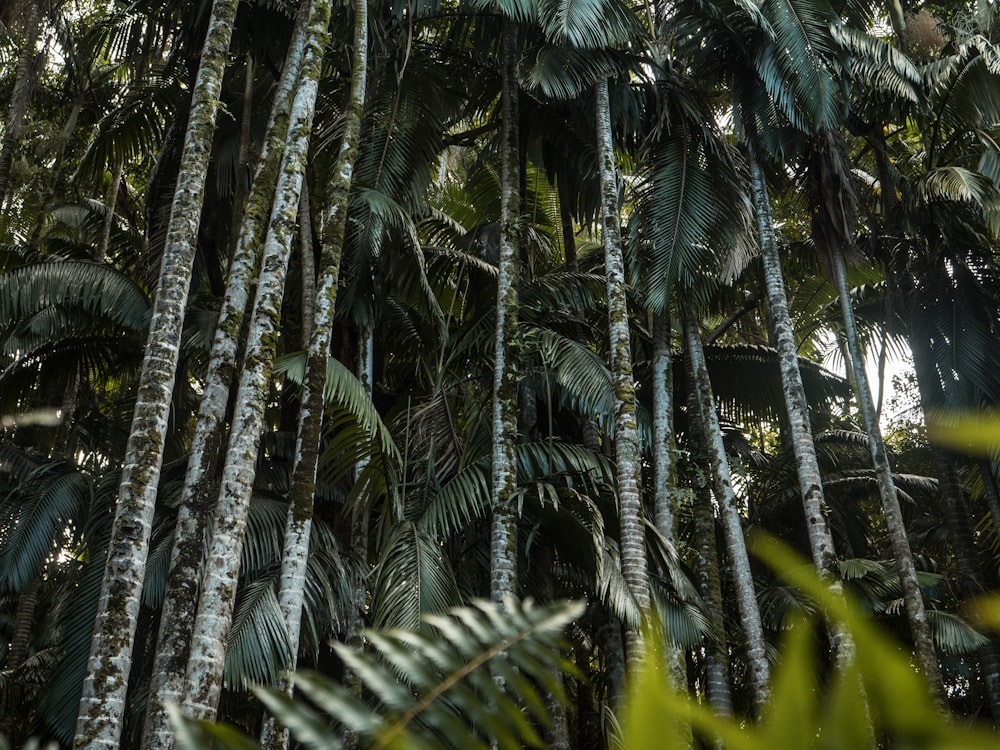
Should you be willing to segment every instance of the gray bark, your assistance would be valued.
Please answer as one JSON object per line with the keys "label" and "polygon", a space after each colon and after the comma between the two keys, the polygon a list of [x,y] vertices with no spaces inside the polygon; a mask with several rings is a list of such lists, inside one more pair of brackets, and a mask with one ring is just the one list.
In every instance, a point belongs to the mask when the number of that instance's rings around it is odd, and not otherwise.
{"label": "gray bark", "polygon": [[237,353],[253,275],[259,264],[263,236],[271,207],[282,152],[287,135],[292,90],[299,74],[308,18],[308,2],[300,10],[270,117],[266,136],[242,222],[213,343],[179,505],[152,672],[142,742],[142,748],[167,748],[172,745],[174,732],[164,707],[165,703],[180,703],[196,612],[207,523],[219,487],[215,478],[220,449],[227,433],[225,421],[227,406],[236,368]]}
{"label": "gray bark", "polygon": [[[719,557],[716,542],[715,516],[711,494],[704,467],[708,462],[695,420],[691,419],[688,430],[687,443],[690,455],[692,478],[694,537],[696,541],[694,548],[694,571],[699,591],[706,603],[712,628],[716,637],[705,644],[705,688],[709,703],[720,716],[734,715],[733,701],[729,683],[729,664]],[[699,412],[698,395],[695,388],[688,388],[688,414],[694,416]]]}
{"label": "gray bark", "polygon": [[[368,0],[354,0],[354,37],[352,81],[344,132],[332,180],[329,209],[325,218],[315,299],[309,302],[312,310],[310,335],[299,419],[299,427],[283,553],[282,571],[279,586],[279,600],[290,636],[296,638],[293,654],[297,654],[306,567],[324,408],[324,389],[347,222],[348,201],[352,182],[354,163],[358,153],[367,82],[368,60]],[[286,747],[288,740],[287,731],[268,718],[262,736],[262,742],[269,748]],[[330,0],[321,0],[326,12],[330,13]]]}
{"label": "gray bark", "polygon": [[74,746],[118,748],[153,514],[166,433],[205,182],[228,47],[238,0],[216,0],[213,5],[199,70],[193,87],[192,104],[171,214],[129,440],[127,444],[115,520],[112,527],[94,634],[81,698]]}
{"label": "gray bark", "polygon": [[684,313],[684,336],[690,371],[690,385],[697,397],[696,429],[701,428],[701,438],[710,460],[714,489],[735,584],[737,604],[747,648],[746,652],[750,685],[757,716],[761,715],[770,698],[770,678],[761,619],[742,527],[742,515],[733,488],[728,458],[726,454],[708,372],[696,319],[689,308]]}
{"label": "gray bark", "polygon": [[516,68],[518,45],[517,25],[505,19],[503,32],[501,113],[503,132],[501,179],[501,226],[493,384],[491,497],[493,513],[491,531],[491,598],[499,603],[516,594],[518,553],[516,493],[517,485],[515,452],[517,435],[518,393],[517,338],[520,230],[520,158]]}
{"label": "gray bark", "polygon": [[843,254],[838,247],[831,251],[831,262],[845,327],[846,342],[853,367],[853,380],[866,430],[891,546],[903,593],[906,612],[917,660],[939,704],[944,704],[944,690],[938,662],[918,580],[912,552],[910,547],[886,449],[881,433],[875,406],[868,383],[846,276],[846,264]]}
{"label": "gray bark", "polygon": [[[641,454],[637,427],[635,385],[632,370],[632,361],[624,261],[621,237],[616,170],[612,140],[608,82],[606,78],[596,83],[596,119],[603,216],[603,238],[607,284],[609,331],[614,397],[616,478],[621,530],[621,558],[624,578],[641,612],[645,615],[649,613],[651,603],[640,487]],[[638,665],[642,655],[641,640],[638,633],[630,631],[628,639],[628,657],[630,665]]]}
{"label": "gray bark", "polygon": [[4,124],[4,131],[0,143],[0,207],[5,204],[9,186],[9,182],[14,153],[23,130],[24,121],[32,95],[37,74],[37,46],[42,14],[42,2],[31,1],[24,4],[24,28],[12,94]]}
{"label": "gray bark", "polygon": [[311,8],[306,45],[291,111],[288,134],[267,235],[237,397],[237,403],[223,471],[222,484],[204,568],[204,576],[193,633],[190,656],[185,676],[183,706],[190,717],[214,720],[221,692],[226,640],[230,630],[249,502],[252,490],[275,349],[281,302],[305,169],[322,61],[329,38],[330,3],[319,0]]}

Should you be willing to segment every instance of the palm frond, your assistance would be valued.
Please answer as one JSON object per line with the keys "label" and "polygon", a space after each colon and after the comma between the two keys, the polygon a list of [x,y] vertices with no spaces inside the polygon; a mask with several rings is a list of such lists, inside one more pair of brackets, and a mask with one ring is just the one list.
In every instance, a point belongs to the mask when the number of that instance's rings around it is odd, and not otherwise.
{"label": "palm frond", "polygon": [[292,661],[288,635],[275,588],[275,582],[278,572],[275,568],[269,574],[243,584],[237,592],[232,625],[227,642],[224,681],[228,687],[244,690],[252,684],[273,684]]}
{"label": "palm frond", "polygon": [[590,49],[615,47],[639,36],[643,30],[643,26],[628,6],[619,0],[540,0],[539,19],[543,31],[551,42],[560,45]]}
{"label": "palm frond", "polygon": [[[329,720],[359,735],[362,743],[384,746],[472,748],[542,746],[533,722],[548,723],[544,694],[566,700],[557,673],[574,671],[573,665],[560,655],[562,630],[584,610],[580,603],[559,603],[544,607],[509,601],[502,606],[483,602],[442,615],[426,616],[421,631],[369,631],[365,634],[373,650],[360,653],[338,643],[337,653],[361,679],[376,705],[367,705],[350,694],[344,686],[318,674],[299,673],[292,677],[297,691],[310,702],[293,701],[277,691],[257,690],[258,698],[308,748],[341,748],[341,734],[329,725]],[[495,677],[511,688],[504,690]]]}
{"label": "palm frond", "polygon": [[448,560],[443,553],[440,543],[422,527],[414,523],[404,521],[397,526],[381,551],[372,589],[371,616],[375,628],[400,628],[412,630],[418,628],[422,615],[444,611],[458,603],[458,588]]}

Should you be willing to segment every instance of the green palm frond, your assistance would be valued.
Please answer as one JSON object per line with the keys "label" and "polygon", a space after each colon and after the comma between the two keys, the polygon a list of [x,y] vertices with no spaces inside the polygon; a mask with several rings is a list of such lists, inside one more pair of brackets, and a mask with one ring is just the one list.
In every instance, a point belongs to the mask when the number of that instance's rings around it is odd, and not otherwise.
{"label": "green palm frond", "polygon": [[459,597],[457,585],[449,563],[438,541],[419,525],[404,521],[397,526],[380,552],[372,592],[370,611],[375,628],[400,628],[412,630],[419,627],[421,617],[426,614],[442,612],[458,603]]}
{"label": "green palm frond", "polygon": [[544,370],[551,379],[554,386],[554,394],[560,404],[582,414],[596,415],[605,429],[610,429],[610,421],[614,413],[611,376],[604,359],[586,345],[550,330],[540,329],[527,337],[528,341],[535,341],[542,359]]}
{"label": "green palm frond", "polygon": [[944,653],[951,655],[959,655],[972,653],[989,643],[989,639],[966,622],[958,615],[947,611],[932,609],[926,609],[926,615],[936,647]]}
{"label": "green palm frond", "polygon": [[560,45],[587,49],[614,47],[637,37],[643,32],[643,26],[628,6],[619,0],[540,0],[539,19],[543,31],[551,42]]}
{"label": "green palm frond", "polygon": [[8,349],[24,347],[24,342],[48,343],[87,331],[96,320],[106,321],[132,332],[143,332],[148,325],[150,303],[144,292],[131,279],[110,266],[87,261],[62,261],[41,263],[18,267],[0,276],[0,334]]}
{"label": "green palm frond", "polygon": [[852,77],[866,95],[877,94],[881,97],[917,103],[923,94],[923,81],[919,70],[907,56],[885,40],[850,26],[836,24],[829,29],[835,40],[851,54],[850,63]]}
{"label": "green palm frond", "polygon": [[[341,410],[352,417],[362,431],[373,438],[382,452],[394,460],[400,455],[390,432],[383,422],[367,391],[354,373],[338,360],[329,357],[324,388],[324,398],[329,408]],[[274,371],[275,376],[283,376],[297,385],[302,385],[305,373],[305,353],[295,352],[278,358],[275,362]]]}
{"label": "green palm frond", "polygon": [[44,562],[62,549],[73,547],[82,530],[82,525],[92,500],[92,489],[86,477],[67,464],[51,463],[42,465],[28,476],[19,488],[0,499],[0,586],[19,591],[40,571]]}
{"label": "green palm frond", "polygon": [[813,0],[765,0],[761,6],[774,34],[774,43],[758,45],[755,66],[767,92],[780,111],[801,130],[824,127],[835,127],[841,116],[841,85],[837,67],[838,48],[830,29],[835,22],[835,14],[827,3]]}
{"label": "green palm frond", "polygon": [[519,62],[517,73],[520,85],[528,91],[536,92],[549,99],[570,100],[585,94],[599,79],[623,73],[622,58],[600,50],[590,49],[583,50],[543,44],[526,52]]}
{"label": "green palm frond", "polygon": [[[534,722],[549,723],[543,695],[566,701],[557,673],[574,673],[573,664],[560,655],[563,629],[584,611],[581,603],[559,603],[543,607],[511,600],[502,605],[483,602],[442,615],[426,616],[421,631],[367,631],[366,636],[372,651],[359,653],[339,643],[335,646],[341,658],[359,676],[375,702],[374,706],[361,702],[342,685],[318,674],[300,673],[293,676],[296,691],[310,702],[290,700],[283,692],[257,690],[258,697],[280,721],[289,727],[296,739],[311,748],[341,748],[341,732],[329,727],[329,720],[359,735],[362,744],[374,747],[522,748],[543,746]],[[503,689],[495,677],[500,677],[510,690]]]}
{"label": "green palm frond", "polygon": [[275,589],[275,584],[279,571],[276,567],[268,574],[239,586],[234,609],[232,625],[227,641],[224,680],[226,685],[234,689],[245,689],[252,684],[273,684],[292,661],[285,623]]}
{"label": "green palm frond", "polygon": [[941,200],[972,203],[979,206],[995,205],[1000,195],[997,187],[990,179],[975,171],[956,165],[947,165],[930,170],[916,182],[917,195],[925,201]]}

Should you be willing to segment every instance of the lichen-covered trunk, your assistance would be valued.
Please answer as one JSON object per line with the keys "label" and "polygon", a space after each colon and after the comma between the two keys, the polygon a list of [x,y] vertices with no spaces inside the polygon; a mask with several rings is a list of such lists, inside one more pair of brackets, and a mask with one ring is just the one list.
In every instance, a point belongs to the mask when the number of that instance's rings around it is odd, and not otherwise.
{"label": "lichen-covered trunk", "polygon": [[105,207],[106,213],[102,222],[101,237],[94,254],[94,260],[102,262],[106,259],[110,244],[110,240],[113,228],[118,196],[120,190],[124,167],[124,160],[118,159],[112,169],[112,177],[105,201]]}
{"label": "lichen-covered trunk", "polygon": [[238,0],[215,0],[192,94],[192,103],[172,206],[130,435],[127,443],[115,519],[112,526],[104,578],[76,728],[74,746],[118,748],[133,645],[167,427],[205,183],[228,48]]}
{"label": "lichen-covered trunk", "polygon": [[[819,575],[825,579],[834,595],[841,596],[843,589],[833,539],[827,519],[828,509],[823,492],[822,480],[808,415],[808,406],[799,368],[794,333],[790,317],[764,172],[752,156],[750,160],[752,199],[764,269],[765,286],[771,323],[774,330],[782,388],[790,430],[812,559]],[[833,623],[830,630],[831,640],[838,668],[845,669],[854,660],[855,650],[853,640],[840,623]]]}
{"label": "lichen-covered trunk", "polygon": [[697,407],[694,430],[700,430],[701,439],[710,461],[713,487],[718,506],[735,587],[737,604],[747,648],[746,654],[749,679],[753,702],[757,715],[761,714],[770,697],[769,667],[766,656],[763,628],[742,527],[742,515],[733,489],[729,463],[725,450],[697,321],[690,307],[683,311],[684,340],[688,359],[690,387],[696,395]]}
{"label": "lichen-covered trunk", "polygon": [[[368,60],[368,0],[354,0],[354,36],[352,80],[343,136],[329,191],[329,206],[325,216],[315,300],[311,303],[312,319],[299,419],[299,426],[283,552],[282,570],[279,585],[279,601],[289,635],[294,638],[292,653],[297,653],[312,514],[324,408],[324,390],[347,222],[348,204],[355,161],[358,153],[367,82]],[[288,733],[269,718],[261,736],[266,748],[287,747]],[[330,6],[329,0],[321,0],[328,14]]]}
{"label": "lichen-covered trunk", "polygon": [[[641,456],[636,413],[636,386],[632,370],[631,342],[626,292],[625,268],[621,236],[615,161],[612,139],[608,81],[605,77],[596,84],[596,110],[597,148],[601,186],[603,244],[604,248],[609,326],[610,368],[613,377],[616,480],[621,531],[620,545],[623,574],[629,590],[641,612],[648,615],[651,605],[640,482]],[[630,630],[627,640],[629,665],[635,665],[642,655],[641,641],[638,632]]]}
{"label": "lichen-covered trunk", "polygon": [[516,493],[517,489],[516,451],[518,406],[518,363],[517,340],[519,268],[521,181],[518,106],[518,87],[516,75],[518,36],[516,24],[507,18],[503,26],[501,112],[502,126],[500,238],[493,391],[491,500],[492,508],[491,545],[491,598],[498,603],[516,594],[518,549]]}
{"label": "lichen-covered trunk", "polygon": [[[654,515],[656,527],[669,544],[672,550],[678,550],[676,524],[677,478],[676,474],[672,387],[672,368],[670,342],[671,320],[668,311],[653,314],[652,330],[653,340],[652,371],[654,502]],[[664,647],[665,664],[671,684],[677,690],[683,690],[686,683],[686,673],[683,648],[673,643],[667,643]],[[685,743],[690,746],[690,736]]]}
{"label": "lichen-covered trunk", "polygon": [[820,574],[835,580],[839,579],[836,554],[831,533],[827,521],[827,509],[823,492],[821,476],[808,416],[808,406],[799,368],[794,333],[790,317],[764,174],[759,165],[751,159],[751,180],[754,206],[764,267],[766,290],[771,321],[774,329],[783,392],[805,515],[806,528],[813,560]]}
{"label": "lichen-covered trunk", "polygon": [[288,133],[265,243],[238,391],[221,484],[206,561],[184,684],[183,706],[190,717],[214,720],[222,687],[226,640],[230,631],[249,502],[253,484],[274,355],[282,296],[305,170],[322,61],[329,38],[330,1],[316,0],[311,9],[307,39],[289,120]]}
{"label": "lichen-covered trunk", "polygon": [[215,479],[220,450],[226,437],[225,417],[237,363],[237,353],[252,280],[257,269],[288,128],[292,90],[298,77],[304,48],[309,3],[300,9],[273,105],[264,143],[244,213],[214,337],[180,499],[152,672],[142,742],[143,749],[164,748],[172,745],[174,732],[164,705],[180,701],[196,612],[207,521],[219,488]]}
{"label": "lichen-covered trunk", "polygon": [[[965,502],[961,481],[953,458],[939,448],[931,447],[934,470],[939,482],[938,496],[958,572],[961,595],[968,598],[982,595],[985,590],[979,559],[975,549],[969,515]],[[907,310],[910,323],[909,340],[922,408],[926,420],[933,417],[935,410],[941,408],[945,401],[929,338],[925,331],[916,291],[908,272],[904,271],[901,287],[908,293]],[[978,650],[982,682],[994,724],[1000,724],[1000,652],[995,639]]]}
{"label": "lichen-covered trunk", "polygon": [[23,4],[24,21],[21,48],[19,53],[12,94],[4,124],[4,132],[0,144],[0,206],[4,205],[7,195],[14,152],[23,131],[24,121],[32,95],[37,71],[37,46],[42,14],[42,2],[32,1]]}
{"label": "lichen-covered trunk", "polygon": [[[694,573],[699,592],[706,604],[709,620],[716,637],[705,641],[705,691],[710,705],[720,716],[732,716],[734,712],[732,695],[729,683],[729,659],[724,617],[721,569],[716,541],[715,515],[711,493],[705,470],[708,462],[699,432],[692,423],[686,442],[689,457],[693,497],[692,517],[694,530]],[[687,396],[688,414],[696,414],[699,408],[697,390],[689,387]]]}
{"label": "lichen-covered trunk", "polygon": [[853,380],[867,434],[889,538],[903,593],[906,612],[917,660],[938,702],[944,703],[944,690],[929,623],[927,619],[912,552],[910,546],[886,448],[882,436],[866,373],[846,276],[846,263],[840,248],[833,248],[831,260],[834,278],[844,322],[844,332],[853,370]]}

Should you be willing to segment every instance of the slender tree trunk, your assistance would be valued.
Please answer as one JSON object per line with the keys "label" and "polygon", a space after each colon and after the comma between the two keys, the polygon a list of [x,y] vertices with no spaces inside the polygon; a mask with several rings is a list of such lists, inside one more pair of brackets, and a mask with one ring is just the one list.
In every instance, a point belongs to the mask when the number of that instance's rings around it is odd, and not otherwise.
{"label": "slender tree trunk", "polygon": [[164,703],[180,703],[196,613],[207,522],[218,488],[216,477],[220,450],[226,435],[225,417],[237,363],[237,353],[252,280],[257,268],[289,124],[292,90],[298,78],[304,46],[309,3],[304,3],[300,10],[270,117],[266,136],[243,218],[214,338],[179,505],[152,672],[142,743],[142,748],[167,748],[173,743],[173,732]]}
{"label": "slender tree trunk", "polygon": [[518,397],[518,362],[517,339],[520,233],[519,229],[521,168],[519,141],[518,87],[515,69],[518,56],[518,36],[516,24],[507,18],[503,30],[501,114],[503,131],[501,178],[501,226],[495,345],[492,427],[492,459],[491,598],[500,604],[507,597],[516,595],[518,550],[516,493],[517,481],[515,454],[517,435]]}
{"label": "slender tree trunk", "polygon": [[2,138],[0,142],[0,206],[4,205],[6,201],[14,152],[16,148],[23,129],[24,121],[34,88],[37,71],[37,45],[42,15],[42,2],[32,0],[24,4],[24,28],[21,48],[19,54],[12,95],[9,105]]}
{"label": "slender tree trunk", "polygon": [[126,450],[115,520],[112,527],[105,573],[76,728],[74,746],[118,748],[134,638],[137,623],[150,533],[173,389],[203,193],[230,37],[238,0],[215,0],[192,96],[192,104],[172,209],[131,430]]}
{"label": "slender tree trunk", "polygon": [[[653,429],[654,508],[656,528],[667,541],[672,551],[678,550],[676,518],[677,484],[672,390],[671,333],[671,319],[668,311],[653,314],[652,330],[653,340],[652,372]],[[672,686],[677,690],[682,690],[686,682],[685,658],[683,649],[675,644],[666,644],[664,656],[667,670]],[[689,735],[684,739],[687,746],[691,745],[691,739]]]}
{"label": "slender tree trunk", "polygon": [[823,494],[822,481],[808,417],[808,407],[798,365],[797,350],[790,317],[763,171],[755,161],[751,160],[751,171],[754,209],[757,220],[771,320],[775,331],[782,385],[804,507],[807,531],[814,562],[821,575],[838,580],[837,558],[827,520],[828,511]]}
{"label": "slender tree trunk", "polygon": [[299,212],[301,270],[302,280],[302,309],[301,332],[303,349],[308,349],[313,328],[314,310],[316,299],[316,272],[313,242],[311,209],[308,186],[308,181],[303,181]]}
{"label": "slender tree trunk", "polygon": [[[299,430],[290,496],[290,508],[286,527],[279,592],[279,601],[289,634],[293,641],[293,657],[297,654],[314,495],[324,409],[324,390],[347,221],[348,205],[354,166],[359,146],[368,70],[368,0],[354,0],[354,37],[352,83],[344,132],[330,190],[330,203],[325,222],[316,292],[300,412]],[[287,734],[269,719],[262,738],[266,747],[287,747]],[[329,0],[322,0],[329,14]]]}
{"label": "slender tree trunk", "polygon": [[746,641],[749,678],[756,713],[759,717],[770,698],[769,666],[767,662],[763,629],[742,527],[742,516],[733,490],[729,464],[725,450],[696,318],[688,307],[683,313],[684,335],[690,370],[690,385],[697,397],[696,430],[700,425],[702,441],[710,459],[714,491],[717,501],[736,590],[737,605]]}
{"label": "slender tree trunk", "polygon": [[[710,704],[721,717],[734,715],[733,701],[729,683],[729,663],[720,572],[721,568],[716,541],[715,517],[710,489],[704,468],[708,461],[695,419],[691,419],[688,429],[687,442],[691,464],[693,498],[694,546],[694,570],[699,592],[706,603],[712,629],[716,636],[705,644],[706,663],[705,668],[706,693]],[[693,417],[699,410],[697,388],[688,387],[688,413]]]}
{"label": "slender tree trunk", "polygon": [[939,704],[944,704],[944,690],[938,662],[917,576],[916,570],[886,450],[868,383],[846,276],[846,263],[840,248],[833,248],[831,254],[833,273],[845,326],[846,342],[853,366],[854,384],[866,430],[892,550],[903,593],[906,611],[917,660]]}
{"label": "slender tree trunk", "polygon": [[114,225],[114,219],[118,196],[120,191],[123,174],[124,162],[119,159],[115,163],[112,169],[112,178],[105,201],[106,214],[103,220],[101,236],[94,258],[97,262],[105,262],[110,244],[111,235]]}
{"label": "slender tree trunk", "polygon": [[311,10],[307,40],[292,107],[286,144],[267,236],[237,398],[237,406],[229,441],[218,504],[208,551],[184,686],[184,708],[194,718],[214,720],[222,687],[226,640],[231,626],[241,554],[262,429],[266,397],[269,391],[282,295],[304,176],[322,61],[329,38],[330,1],[316,0]]}
{"label": "slender tree trunk", "polygon": [[[631,344],[626,294],[625,270],[621,236],[615,161],[612,140],[608,82],[606,78],[596,83],[596,118],[603,215],[603,236],[607,285],[611,364],[614,392],[616,477],[621,529],[621,558],[624,578],[643,616],[649,613],[651,603],[640,486],[641,454],[637,427],[635,385],[632,370]],[[642,649],[639,634],[630,630],[627,642],[629,664],[634,665],[641,661]]]}

